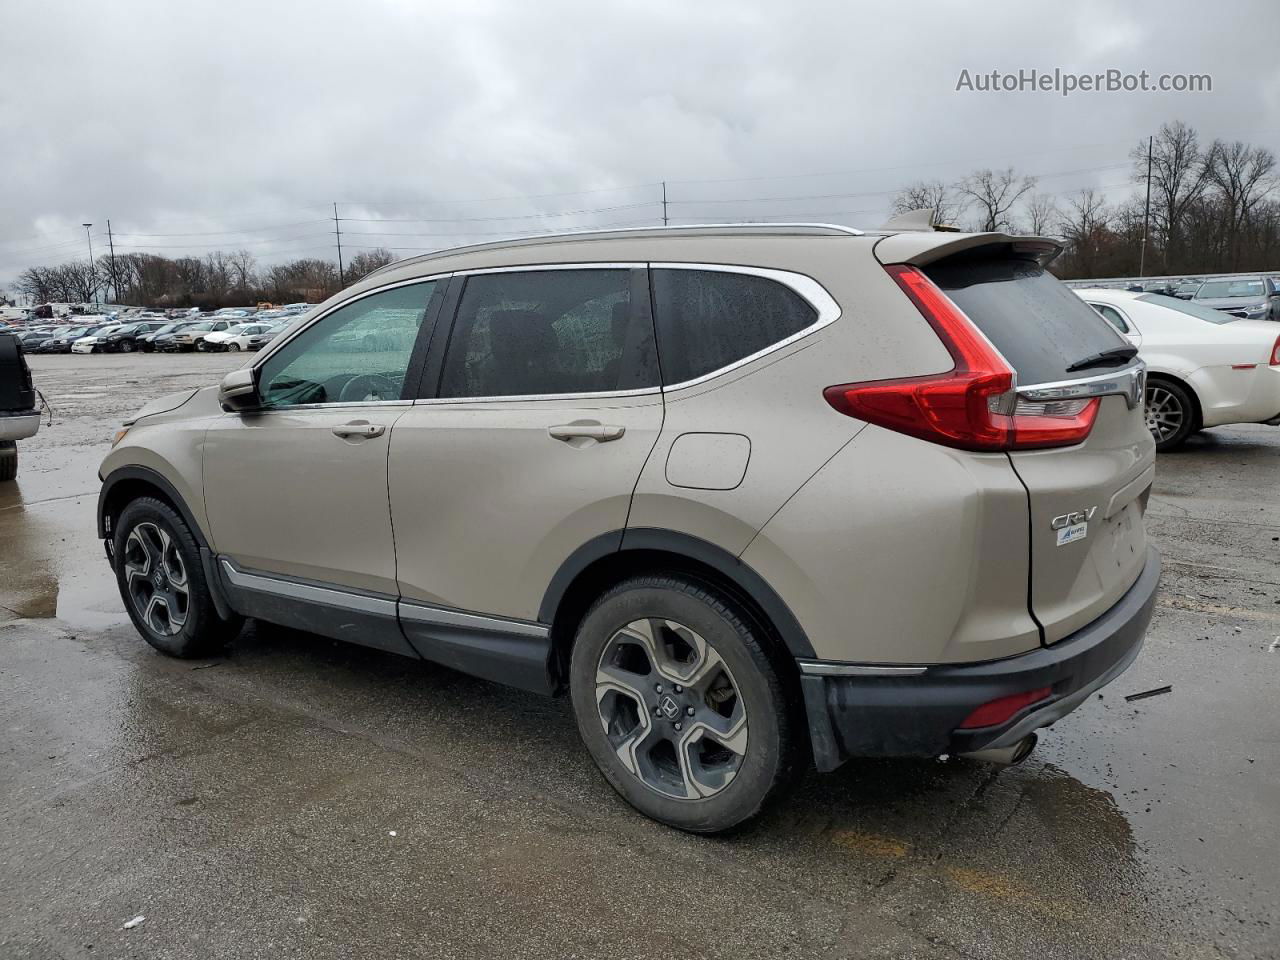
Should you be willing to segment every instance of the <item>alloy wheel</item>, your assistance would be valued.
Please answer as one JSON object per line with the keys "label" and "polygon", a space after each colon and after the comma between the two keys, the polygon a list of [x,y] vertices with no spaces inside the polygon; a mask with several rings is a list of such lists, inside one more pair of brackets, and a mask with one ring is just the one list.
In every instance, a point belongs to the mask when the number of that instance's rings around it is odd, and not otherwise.
{"label": "alloy wheel", "polygon": [[1182,428],[1186,414],[1178,398],[1170,391],[1159,385],[1148,385],[1145,398],[1145,421],[1149,430],[1158,442],[1171,438]]}
{"label": "alloy wheel", "polygon": [[748,734],[746,707],[728,665],[703,637],[678,622],[660,617],[633,621],[617,631],[606,644],[597,667],[595,701],[606,738],[625,769],[655,792],[675,799],[698,800],[713,796],[727,787],[740,770],[746,754]]}
{"label": "alloy wheel", "polygon": [[188,576],[176,543],[168,531],[153,522],[142,522],[133,528],[126,539],[123,559],[127,592],[138,616],[150,629],[163,636],[177,635],[186,622],[190,606]]}

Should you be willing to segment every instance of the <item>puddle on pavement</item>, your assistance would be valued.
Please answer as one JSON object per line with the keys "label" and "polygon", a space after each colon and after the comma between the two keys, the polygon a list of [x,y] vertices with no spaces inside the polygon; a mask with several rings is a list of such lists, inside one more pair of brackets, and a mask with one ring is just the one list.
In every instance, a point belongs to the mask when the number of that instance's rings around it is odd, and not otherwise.
{"label": "puddle on pavement", "polygon": [[70,626],[85,629],[99,629],[127,622],[127,617],[95,531],[96,491],[76,496],[68,488],[84,489],[90,485],[78,476],[86,471],[84,460],[96,462],[101,453],[93,449],[72,457],[58,472],[63,479],[51,486],[40,469],[24,472],[27,465],[22,463],[17,483],[0,485],[0,622],[22,618],[57,618]]}

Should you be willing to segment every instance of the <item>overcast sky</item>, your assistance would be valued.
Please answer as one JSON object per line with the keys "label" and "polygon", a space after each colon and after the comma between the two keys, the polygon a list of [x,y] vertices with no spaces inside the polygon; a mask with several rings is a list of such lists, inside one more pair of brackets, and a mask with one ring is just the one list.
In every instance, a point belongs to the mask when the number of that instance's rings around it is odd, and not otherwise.
{"label": "overcast sky", "polygon": [[[0,5],[0,191],[0,284],[31,264],[86,256],[84,222],[91,220],[95,255],[104,248],[109,217],[118,249],[178,254],[247,247],[265,262],[296,256],[333,256],[331,206],[338,201],[346,250],[385,244],[403,254],[507,235],[603,224],[661,222],[660,181],[666,180],[673,223],[769,217],[875,225],[883,221],[892,190],[915,178],[954,178],[978,166],[1014,166],[1041,176],[1040,191],[1063,195],[1092,184],[1117,199],[1129,192],[1128,150],[1165,120],[1184,119],[1205,138],[1244,139],[1280,151],[1280,2],[1111,3],[865,3],[499,0],[308,0],[292,3],[191,0],[117,0],[109,4],[55,0],[4,0]],[[1212,74],[1212,93],[956,93],[960,71],[1055,69],[1084,73],[1107,70]]]}

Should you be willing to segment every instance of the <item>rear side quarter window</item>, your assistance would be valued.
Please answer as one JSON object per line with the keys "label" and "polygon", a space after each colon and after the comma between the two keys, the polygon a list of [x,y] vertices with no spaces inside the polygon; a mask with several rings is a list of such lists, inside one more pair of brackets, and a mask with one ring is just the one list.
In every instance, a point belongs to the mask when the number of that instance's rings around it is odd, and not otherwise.
{"label": "rear side quarter window", "polygon": [[710,269],[654,268],[651,274],[655,320],[664,382],[669,385],[687,382],[724,368],[767,349],[815,325],[819,312],[793,289],[774,279],[753,274]]}

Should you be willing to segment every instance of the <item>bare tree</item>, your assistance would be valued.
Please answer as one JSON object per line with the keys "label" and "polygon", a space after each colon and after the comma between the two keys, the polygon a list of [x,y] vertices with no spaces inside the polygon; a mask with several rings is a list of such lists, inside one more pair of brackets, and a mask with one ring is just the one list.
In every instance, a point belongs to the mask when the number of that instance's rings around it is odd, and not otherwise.
{"label": "bare tree", "polygon": [[1034,177],[1017,175],[1013,167],[997,171],[986,169],[978,170],[966,177],[957,184],[957,190],[975,205],[979,218],[978,229],[985,231],[995,231],[1010,226],[1010,212],[1020,199],[1034,188],[1036,181]]}
{"label": "bare tree", "polygon": [[1070,256],[1082,276],[1096,275],[1100,254],[1109,239],[1112,214],[1103,197],[1090,187],[1082,189],[1069,199],[1059,221],[1059,230],[1067,242]]}
{"label": "bare tree", "polygon": [[891,205],[893,213],[897,215],[920,209],[928,209],[932,211],[932,224],[937,225],[953,225],[963,212],[966,202],[953,188],[937,180],[932,181],[917,181],[908,185],[893,198]]}
{"label": "bare tree", "polygon": [[376,270],[393,262],[396,258],[391,251],[382,247],[360,252],[353,256],[347,265],[345,270],[347,282],[353,283]]}
{"label": "bare tree", "polygon": [[[1185,220],[1191,207],[1200,199],[1209,183],[1209,168],[1200,149],[1197,132],[1181,121],[1162,124],[1154,138],[1151,148],[1151,177],[1152,205],[1158,243],[1162,251],[1163,273],[1169,273],[1172,265],[1178,263],[1182,250]],[[1134,181],[1146,183],[1148,144],[1140,141],[1131,152]]]}
{"label": "bare tree", "polygon": [[1267,148],[1250,146],[1240,141],[1226,143],[1214,140],[1204,161],[1208,177],[1222,199],[1228,269],[1238,270],[1242,234],[1259,203],[1276,183],[1273,174],[1276,164],[1275,156]]}
{"label": "bare tree", "polygon": [[1028,198],[1026,204],[1026,215],[1028,219],[1028,232],[1033,235],[1039,236],[1046,235],[1055,225],[1062,215],[1052,195],[1041,193],[1033,193]]}
{"label": "bare tree", "polygon": [[227,262],[232,275],[235,288],[239,291],[245,291],[256,284],[257,261],[254,255],[248,250],[242,249],[228,255]]}

